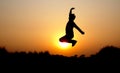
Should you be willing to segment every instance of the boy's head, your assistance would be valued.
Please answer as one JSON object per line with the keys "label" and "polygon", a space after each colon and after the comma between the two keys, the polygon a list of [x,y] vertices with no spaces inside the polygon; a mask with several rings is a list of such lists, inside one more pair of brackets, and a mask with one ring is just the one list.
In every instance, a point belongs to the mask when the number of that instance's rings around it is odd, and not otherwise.
{"label": "boy's head", "polygon": [[69,20],[74,20],[76,18],[75,14],[71,14],[69,18]]}

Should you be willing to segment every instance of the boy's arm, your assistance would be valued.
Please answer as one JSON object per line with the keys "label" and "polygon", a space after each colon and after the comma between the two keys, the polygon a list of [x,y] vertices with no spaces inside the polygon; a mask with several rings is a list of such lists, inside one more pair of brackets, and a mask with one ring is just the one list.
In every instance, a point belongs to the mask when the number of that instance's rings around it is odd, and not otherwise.
{"label": "boy's arm", "polygon": [[74,27],[82,34],[86,34],[75,24]]}
{"label": "boy's arm", "polygon": [[69,13],[69,17],[72,13],[72,10],[76,8],[71,8]]}

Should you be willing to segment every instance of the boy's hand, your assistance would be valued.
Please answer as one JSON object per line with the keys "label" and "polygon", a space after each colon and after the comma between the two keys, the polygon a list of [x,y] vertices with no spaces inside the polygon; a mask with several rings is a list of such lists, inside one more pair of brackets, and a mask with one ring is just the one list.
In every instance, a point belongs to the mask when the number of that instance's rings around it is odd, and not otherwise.
{"label": "boy's hand", "polygon": [[72,7],[71,10],[76,9]]}
{"label": "boy's hand", "polygon": [[86,33],[82,32],[80,33],[84,34]]}

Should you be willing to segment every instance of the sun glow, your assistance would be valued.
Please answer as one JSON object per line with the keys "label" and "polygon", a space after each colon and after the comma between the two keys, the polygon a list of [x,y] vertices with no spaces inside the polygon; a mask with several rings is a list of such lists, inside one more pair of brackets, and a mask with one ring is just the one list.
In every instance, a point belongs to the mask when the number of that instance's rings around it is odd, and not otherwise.
{"label": "sun glow", "polygon": [[64,42],[60,42],[59,39],[60,38],[65,34],[63,33],[60,31],[61,32],[58,31],[59,34],[55,33],[54,34],[52,37],[52,40],[50,41],[53,41],[54,46],[60,50],[58,51],[63,50],[70,50],[72,48],[72,44],[70,43]]}
{"label": "sun glow", "polygon": [[69,43],[63,42],[59,42],[59,46],[63,49],[67,49],[70,48],[71,44]]}

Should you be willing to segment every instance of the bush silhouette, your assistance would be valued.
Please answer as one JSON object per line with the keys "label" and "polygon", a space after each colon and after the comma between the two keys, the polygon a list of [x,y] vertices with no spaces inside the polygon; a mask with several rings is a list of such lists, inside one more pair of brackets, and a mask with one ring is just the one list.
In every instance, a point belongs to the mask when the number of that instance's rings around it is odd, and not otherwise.
{"label": "bush silhouette", "polygon": [[107,64],[105,65],[110,64],[120,64],[120,48],[115,47],[111,46],[107,46],[107,47],[102,48],[99,52],[94,55],[92,55],[89,57],[85,57],[85,55],[82,55],[78,57],[77,55],[71,56],[72,57],[68,57],[61,55],[53,55],[49,54],[49,52],[47,51],[38,53],[34,52],[34,53],[31,52],[27,53],[23,52],[17,53],[19,52],[11,53],[7,51],[6,50],[3,46],[3,49],[1,46],[0,51],[0,65],[8,64],[23,65],[27,65],[31,64],[36,65],[68,65],[66,64],[75,65],[80,65],[80,66],[84,65],[95,64],[99,65],[104,64],[104,65]]}

